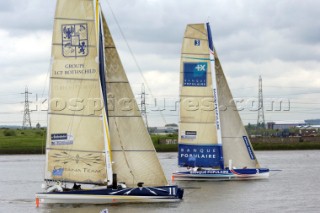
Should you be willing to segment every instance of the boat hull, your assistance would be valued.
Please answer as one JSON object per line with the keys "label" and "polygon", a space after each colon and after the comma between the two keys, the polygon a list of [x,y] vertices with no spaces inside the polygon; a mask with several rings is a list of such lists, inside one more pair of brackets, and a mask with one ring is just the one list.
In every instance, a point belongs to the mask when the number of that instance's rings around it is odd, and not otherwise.
{"label": "boat hull", "polygon": [[258,169],[236,169],[228,170],[230,169],[220,170],[212,170],[190,171],[176,172],[172,174],[172,180],[174,181],[179,180],[183,181],[184,180],[198,180],[209,181],[230,180],[246,180],[261,179],[265,179],[269,177],[269,169],[264,168],[260,168]]}
{"label": "boat hull", "polygon": [[177,202],[181,200],[183,196],[183,189],[179,188],[176,186],[164,186],[160,187],[140,187],[136,188],[116,189],[109,189],[87,190],[76,190],[61,192],[45,192],[36,194],[36,201],[37,205],[42,204],[54,204],[52,203],[61,204],[97,204],[120,203],[147,203],[170,202]]}

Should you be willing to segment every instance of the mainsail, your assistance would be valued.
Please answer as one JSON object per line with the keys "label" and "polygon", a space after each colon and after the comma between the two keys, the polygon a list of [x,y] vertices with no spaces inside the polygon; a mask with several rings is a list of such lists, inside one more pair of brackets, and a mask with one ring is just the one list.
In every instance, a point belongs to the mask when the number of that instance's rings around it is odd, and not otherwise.
{"label": "mainsail", "polygon": [[45,175],[45,179],[73,182],[92,183],[104,184],[106,180],[105,133],[105,129],[103,123],[103,118],[104,108],[99,76],[99,69],[97,47],[97,35],[95,22],[94,1],[74,0],[58,0],[56,9],[53,34],[52,49],[52,66],[50,78],[49,106],[48,119],[48,128],[46,150],[47,154]]}
{"label": "mainsail", "polygon": [[179,166],[190,167],[223,167],[223,159],[221,147],[218,136],[216,123],[218,118],[214,109],[214,98],[212,90],[212,76],[210,58],[210,52],[208,46],[208,35],[204,24],[191,24],[187,26],[184,36],[182,48],[180,70],[180,117],[178,161]]}
{"label": "mainsail", "polygon": [[134,186],[139,182],[144,182],[145,185],[154,186],[166,185],[167,181],[164,174],[161,166],[157,157],[156,152],[142,118],[131,88],[120,59],[105,19],[103,18],[104,37],[106,72],[105,70],[107,92],[108,108],[108,117],[110,132],[111,146],[113,166],[113,172],[117,174],[118,181],[124,182],[129,186]]}

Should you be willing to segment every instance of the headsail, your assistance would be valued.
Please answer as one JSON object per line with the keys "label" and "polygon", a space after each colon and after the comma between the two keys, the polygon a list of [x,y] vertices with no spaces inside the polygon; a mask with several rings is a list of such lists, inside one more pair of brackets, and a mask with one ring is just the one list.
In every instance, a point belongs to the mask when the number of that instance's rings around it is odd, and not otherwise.
{"label": "headsail", "polygon": [[214,54],[216,75],[217,83],[220,113],[220,118],[222,130],[223,152],[224,157],[225,161],[225,166],[229,166],[228,165],[229,160],[232,160],[232,165],[237,168],[241,168],[245,167],[252,168],[258,168],[260,167],[254,153],[254,151],[244,126],[241,119],[240,115],[235,103],[222,68],[216,50],[214,50]]}
{"label": "headsail", "polygon": [[118,177],[118,181],[124,182],[129,186],[135,186],[139,182],[144,182],[145,185],[152,186],[166,185],[167,181],[164,174],[161,166],[157,157],[156,152],[142,118],[129,83],[120,59],[105,19],[103,17],[103,24],[105,40],[106,84],[107,88],[108,110],[108,117],[112,150],[113,172],[117,174]]}
{"label": "headsail", "polygon": [[179,148],[178,152],[179,166],[218,167],[223,167],[223,160],[221,146],[218,142],[216,123],[216,116],[214,108],[214,99],[212,89],[212,76],[207,31],[204,24],[189,24],[186,29],[183,42],[180,69],[180,117],[179,140]]}
{"label": "headsail", "polygon": [[57,2],[54,25],[52,47],[52,68],[50,78],[50,85],[48,121],[48,128],[46,150],[47,154],[46,165],[45,178],[51,180],[56,180],[74,182],[95,183],[102,184],[106,182],[105,144],[104,139],[103,114],[104,108],[99,76],[99,67],[97,57],[97,35],[94,8],[94,1],[64,0],[58,0]]}

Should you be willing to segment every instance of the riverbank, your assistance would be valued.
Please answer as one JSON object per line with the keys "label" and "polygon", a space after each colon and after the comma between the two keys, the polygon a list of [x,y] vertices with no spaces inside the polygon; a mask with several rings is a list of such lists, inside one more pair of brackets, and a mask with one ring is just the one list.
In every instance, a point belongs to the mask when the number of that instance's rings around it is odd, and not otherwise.
{"label": "riverbank", "polygon": [[[320,150],[320,137],[308,137],[292,138],[286,137],[288,138],[270,137],[260,137],[258,138],[250,138],[250,140],[255,151],[256,150],[262,151],[265,150]],[[166,136],[160,135],[151,135],[155,147],[158,152],[177,152],[178,148],[178,144],[164,144],[166,141],[168,138],[170,143],[173,140],[177,140],[177,135]]]}
{"label": "riverbank", "polygon": [[0,154],[40,154],[44,153],[45,141],[46,133],[45,129],[0,129]]}
{"label": "riverbank", "polygon": [[[19,129],[14,130],[8,129],[0,129],[0,154],[44,154],[44,150],[46,133],[45,129],[27,129],[23,130]],[[315,150],[320,149],[320,137],[296,138],[262,138],[252,138],[251,140],[254,150]],[[177,139],[177,135],[151,135],[152,140],[154,145],[157,152],[177,152],[178,148],[178,144],[165,144],[165,141],[169,141],[174,143]]]}

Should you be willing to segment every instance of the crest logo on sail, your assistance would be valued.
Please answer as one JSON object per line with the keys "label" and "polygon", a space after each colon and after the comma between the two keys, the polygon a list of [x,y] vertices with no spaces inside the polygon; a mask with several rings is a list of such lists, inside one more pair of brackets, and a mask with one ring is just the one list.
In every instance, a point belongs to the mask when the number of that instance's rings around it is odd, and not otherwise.
{"label": "crest logo on sail", "polygon": [[183,86],[187,86],[206,87],[207,85],[207,63],[205,62],[185,62],[183,66],[184,74],[184,81]]}
{"label": "crest logo on sail", "polygon": [[64,57],[83,57],[88,55],[88,33],[87,24],[69,24],[65,25],[62,25],[62,53]]}

